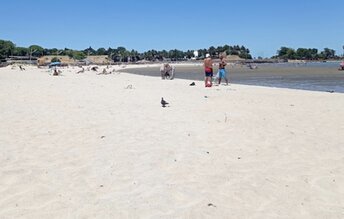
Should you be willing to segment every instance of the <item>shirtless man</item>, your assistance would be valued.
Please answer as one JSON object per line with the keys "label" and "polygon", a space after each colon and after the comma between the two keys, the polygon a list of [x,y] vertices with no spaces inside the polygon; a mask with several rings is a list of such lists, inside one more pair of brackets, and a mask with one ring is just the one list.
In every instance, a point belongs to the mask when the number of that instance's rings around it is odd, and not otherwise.
{"label": "shirtless man", "polygon": [[228,85],[227,73],[225,67],[228,64],[225,61],[223,56],[220,57],[219,70],[219,77],[218,82],[219,86],[221,84],[221,80],[222,78],[226,81],[226,85]]}
{"label": "shirtless man", "polygon": [[205,87],[211,87],[212,85],[213,69],[213,63],[211,58],[209,54],[206,54],[206,58],[204,60],[205,79]]}

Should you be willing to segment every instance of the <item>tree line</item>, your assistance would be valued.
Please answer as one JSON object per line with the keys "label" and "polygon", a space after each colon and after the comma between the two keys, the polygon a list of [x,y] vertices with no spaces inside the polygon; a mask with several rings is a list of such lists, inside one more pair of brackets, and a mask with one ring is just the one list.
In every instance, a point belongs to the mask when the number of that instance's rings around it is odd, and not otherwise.
{"label": "tree line", "polygon": [[133,62],[141,60],[155,61],[167,59],[174,61],[179,60],[190,59],[194,57],[194,52],[197,51],[199,58],[203,58],[208,52],[213,57],[217,57],[221,54],[225,53],[228,55],[237,55],[241,58],[248,59],[252,59],[249,49],[244,46],[235,45],[233,46],[225,45],[216,47],[212,46],[206,49],[190,50],[184,51],[176,49],[170,50],[163,50],[159,51],[154,49],[143,52],[139,52],[135,50],[128,50],[124,47],[110,48],[102,48],[94,49],[90,47],[83,50],[76,50],[67,48],[61,49],[54,48],[50,49],[44,48],[38,45],[32,45],[28,47],[17,47],[12,41],[0,40],[0,59],[4,59],[13,56],[20,56],[39,57],[47,55],[54,56],[68,56],[79,61],[90,55],[105,55],[115,61],[126,62]]}
{"label": "tree line", "polygon": [[[135,50],[128,50],[124,47],[110,48],[101,48],[95,49],[91,47],[81,50],[76,50],[67,48],[61,49],[54,48],[50,49],[44,48],[38,45],[32,45],[28,47],[17,47],[12,41],[0,40],[0,59],[5,59],[11,56],[39,57],[47,55],[54,56],[68,56],[76,60],[81,60],[91,55],[105,55],[115,62],[134,62],[142,60],[155,61],[161,61],[165,59],[169,59],[173,61],[189,59],[194,58],[194,52],[198,51],[198,57],[202,59],[208,53],[213,57],[217,57],[225,52],[228,55],[237,55],[241,58],[246,59],[252,59],[249,49],[244,46],[235,45],[233,46],[225,45],[216,47],[212,46],[208,48],[184,51],[176,49],[170,50],[163,50],[159,51],[154,49],[143,52],[139,52]],[[336,51],[325,47],[323,51],[319,51],[315,48],[301,48],[295,49],[287,47],[281,47],[277,52],[277,56],[270,57],[274,59],[291,59],[314,60],[336,59],[340,57],[336,55]]]}
{"label": "tree line", "polygon": [[337,56],[336,55],[336,51],[332,49],[326,48],[325,47],[323,51],[318,51],[318,49],[314,48],[299,48],[295,50],[296,49],[286,47],[282,47],[277,51],[277,55],[271,58],[287,59],[291,59],[294,60],[298,59],[299,60],[317,60],[334,59],[338,59],[341,57]]}

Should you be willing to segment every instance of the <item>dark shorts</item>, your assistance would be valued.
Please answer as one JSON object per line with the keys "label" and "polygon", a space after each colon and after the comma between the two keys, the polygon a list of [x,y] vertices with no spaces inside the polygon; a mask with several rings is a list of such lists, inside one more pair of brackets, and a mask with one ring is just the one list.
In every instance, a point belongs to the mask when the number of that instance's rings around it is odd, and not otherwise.
{"label": "dark shorts", "polygon": [[213,77],[213,73],[210,73],[206,72],[205,75],[207,77]]}
{"label": "dark shorts", "polygon": [[205,68],[205,76],[208,77],[213,77],[213,69],[211,68]]}

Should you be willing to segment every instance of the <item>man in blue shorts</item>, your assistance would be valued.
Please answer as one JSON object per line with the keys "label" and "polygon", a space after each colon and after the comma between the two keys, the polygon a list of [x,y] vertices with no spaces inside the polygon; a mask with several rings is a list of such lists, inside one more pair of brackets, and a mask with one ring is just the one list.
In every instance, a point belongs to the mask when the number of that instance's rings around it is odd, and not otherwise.
{"label": "man in blue shorts", "polygon": [[228,64],[225,61],[223,56],[220,57],[219,70],[219,77],[218,81],[219,79],[218,83],[219,85],[221,84],[221,80],[222,78],[226,81],[226,85],[228,85],[227,73],[225,67]]}

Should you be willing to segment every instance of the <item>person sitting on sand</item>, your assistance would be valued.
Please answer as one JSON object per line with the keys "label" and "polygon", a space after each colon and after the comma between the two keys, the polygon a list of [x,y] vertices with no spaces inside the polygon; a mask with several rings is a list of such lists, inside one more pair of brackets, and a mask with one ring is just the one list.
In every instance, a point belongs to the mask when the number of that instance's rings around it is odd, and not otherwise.
{"label": "person sitting on sand", "polygon": [[82,73],[84,73],[85,70],[82,66],[82,70],[78,71],[77,74]]}
{"label": "person sitting on sand", "polygon": [[111,74],[111,72],[107,72],[105,68],[104,68],[102,72],[101,73],[97,73],[97,75],[98,75],[105,74],[103,75]]}
{"label": "person sitting on sand", "polygon": [[55,68],[53,74],[53,76],[58,76],[59,74],[58,70]]}
{"label": "person sitting on sand", "polygon": [[211,87],[212,85],[213,69],[213,64],[212,60],[210,56],[210,54],[206,54],[206,58],[204,60],[205,79],[205,87]]}
{"label": "person sitting on sand", "polygon": [[344,61],[342,62],[341,62],[339,70],[344,70]]}
{"label": "person sitting on sand", "polygon": [[166,79],[169,79],[170,77],[171,66],[169,64],[165,64],[165,75],[164,75]]}
{"label": "person sitting on sand", "polygon": [[165,64],[164,64],[160,67],[160,71],[162,79],[165,80],[163,79],[168,79],[172,80],[174,77],[175,67],[170,65],[167,63]]}
{"label": "person sitting on sand", "polygon": [[250,62],[247,66],[251,69],[254,70],[252,69],[257,69],[258,67],[256,65],[252,65]]}

